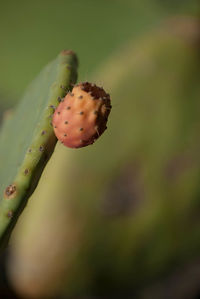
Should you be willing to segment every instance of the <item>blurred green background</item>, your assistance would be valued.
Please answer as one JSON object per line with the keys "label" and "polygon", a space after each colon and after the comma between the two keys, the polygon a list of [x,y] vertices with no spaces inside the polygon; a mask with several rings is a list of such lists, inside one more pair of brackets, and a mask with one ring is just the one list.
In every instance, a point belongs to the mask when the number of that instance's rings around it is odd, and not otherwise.
{"label": "blurred green background", "polygon": [[[200,3],[196,0],[77,0],[37,1],[9,1],[1,4],[0,16],[0,64],[3,70],[0,74],[0,109],[2,115],[4,110],[14,105],[20,98],[26,87],[42,68],[63,49],[73,49],[78,55],[80,64],[79,71],[79,82],[91,79],[103,84],[113,100],[113,108],[109,123],[109,129],[98,143],[91,148],[76,152],[70,152],[58,146],[38,189],[34,198],[35,202],[27,208],[14,238],[14,243],[17,249],[16,260],[10,267],[11,281],[20,294],[28,294],[36,298],[44,298],[44,287],[51,285],[53,298],[57,298],[56,291],[62,299],[69,295],[115,295],[127,292],[133,298],[150,298],[197,299],[200,293],[198,273],[199,269],[200,232],[199,213],[200,202],[199,197],[200,168],[199,149],[199,100],[200,96],[199,23]],[[26,268],[27,264],[41,266],[40,250],[45,254],[48,245],[56,250],[58,264],[52,264],[53,274],[44,267],[34,278]],[[71,276],[63,279],[59,293],[54,274],[58,272],[57,279],[63,276],[64,258],[69,252],[72,257]],[[60,237],[61,243],[51,242],[55,235],[49,237],[49,226],[57,232],[63,227],[70,228]],[[63,200],[68,191],[73,200],[73,204],[60,202],[56,205],[54,201],[57,193]],[[65,243],[66,239],[75,243],[78,252],[75,257]],[[76,234],[83,225],[84,231],[80,244]],[[98,210],[102,208],[102,200],[108,215],[104,218]],[[63,177],[58,185],[54,187],[55,178],[61,172]],[[42,217],[49,201],[48,208],[51,219]],[[47,234],[47,244],[43,244],[42,239]],[[31,286],[35,278],[38,285]],[[51,188],[45,190],[47,181]],[[46,264],[51,264],[47,254]],[[65,203],[67,212],[62,208]],[[65,187],[65,175],[68,180]],[[43,204],[37,202],[37,196]],[[52,219],[61,219],[55,223]],[[75,242],[70,233],[75,235]],[[61,253],[56,246],[62,248]]]}
{"label": "blurred green background", "polygon": [[2,71],[0,75],[0,92],[3,104],[6,100],[12,103],[19,99],[28,83],[34,78],[43,66],[51,60],[63,49],[72,49],[77,52],[80,61],[79,76],[79,80],[86,80],[91,72],[95,70],[105,59],[111,55],[113,51],[128,40],[133,39],[159,24],[162,19],[173,14],[184,14],[197,15],[199,5],[198,0],[141,0],[64,0],[60,0],[26,1],[21,0],[17,1],[9,1],[1,3],[0,17],[0,35],[1,39],[0,56],[0,63]]}

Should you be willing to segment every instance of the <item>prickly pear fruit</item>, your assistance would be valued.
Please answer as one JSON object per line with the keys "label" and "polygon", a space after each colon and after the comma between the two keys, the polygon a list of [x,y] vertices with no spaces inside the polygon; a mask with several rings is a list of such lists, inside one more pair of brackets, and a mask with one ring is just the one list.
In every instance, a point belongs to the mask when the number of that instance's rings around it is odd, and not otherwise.
{"label": "prickly pear fruit", "polygon": [[55,134],[60,141],[66,146],[72,148],[80,148],[94,143],[95,140],[105,131],[106,127],[107,120],[111,109],[110,98],[109,94],[106,93],[103,88],[97,86],[88,82],[78,83],[80,84],[75,85],[72,91],[68,93],[58,106],[54,113],[52,122],[54,129]]}

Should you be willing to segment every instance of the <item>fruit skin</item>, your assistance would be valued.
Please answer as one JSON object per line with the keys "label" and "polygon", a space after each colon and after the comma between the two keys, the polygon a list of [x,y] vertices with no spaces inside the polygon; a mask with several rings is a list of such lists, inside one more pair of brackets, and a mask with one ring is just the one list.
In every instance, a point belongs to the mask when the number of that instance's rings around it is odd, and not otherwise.
{"label": "fruit skin", "polygon": [[55,111],[52,122],[54,129],[55,134],[60,141],[66,146],[72,148],[80,148],[94,143],[97,138],[107,129],[106,125],[111,108],[110,100],[110,96],[104,90],[104,89],[88,82],[85,82],[77,84],[74,87],[71,93],[70,91],[66,96],[61,102]]}

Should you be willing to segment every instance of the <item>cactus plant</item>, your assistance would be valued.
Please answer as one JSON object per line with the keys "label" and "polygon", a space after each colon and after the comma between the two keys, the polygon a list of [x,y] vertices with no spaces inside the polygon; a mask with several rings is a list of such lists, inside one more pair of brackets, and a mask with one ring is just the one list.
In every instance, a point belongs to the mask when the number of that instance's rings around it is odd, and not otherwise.
{"label": "cactus plant", "polygon": [[[107,62],[104,69],[95,76],[95,80],[103,83],[111,92],[113,100],[113,110],[110,123],[110,129],[98,144],[80,151],[71,151],[58,144],[44,172],[36,192],[32,197],[28,208],[23,214],[13,235],[12,250],[9,265],[10,278],[16,289],[26,297],[32,295],[42,298],[52,295],[58,296],[63,293],[70,295],[99,294],[122,294],[123,299],[126,293],[140,290],[148,283],[170,274],[174,267],[188,262],[199,252],[200,246],[199,236],[200,224],[198,215],[199,205],[199,125],[199,55],[197,45],[198,22],[187,20],[187,31],[183,29],[186,20],[178,20],[151,33],[138,41],[130,44]],[[63,221],[55,221],[61,214]],[[46,188],[47,184],[51,185],[50,189]],[[47,252],[50,247],[53,253]],[[43,255],[46,261],[41,262]]]}
{"label": "cactus plant", "polygon": [[34,190],[40,177],[42,171],[52,153],[57,140],[54,134],[52,126],[52,115],[61,98],[71,89],[71,84],[76,82],[77,74],[77,60],[76,55],[71,51],[63,50],[57,58],[45,68],[28,88],[21,102],[20,102],[13,115],[6,120],[1,130],[0,139],[0,166],[1,164],[0,179],[1,182],[0,189],[1,198],[0,203],[0,242],[6,241],[19,215],[26,204],[27,200]]}

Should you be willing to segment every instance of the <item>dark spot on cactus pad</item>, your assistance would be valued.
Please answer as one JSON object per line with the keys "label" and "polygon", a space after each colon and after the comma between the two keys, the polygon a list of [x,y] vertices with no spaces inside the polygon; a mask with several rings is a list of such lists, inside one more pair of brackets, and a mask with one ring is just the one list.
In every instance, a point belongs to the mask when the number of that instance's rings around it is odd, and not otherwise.
{"label": "dark spot on cactus pad", "polygon": [[29,173],[29,169],[25,169],[24,172],[25,176],[26,175]]}
{"label": "dark spot on cactus pad", "polygon": [[32,151],[31,147],[29,150],[28,148],[28,152],[31,153]]}
{"label": "dark spot on cactus pad", "polygon": [[60,114],[60,111],[58,111],[57,114]]}
{"label": "dark spot on cactus pad", "polygon": [[72,108],[69,106],[65,109],[70,110]]}
{"label": "dark spot on cactus pad", "polygon": [[82,111],[78,114],[83,115],[85,113]]}
{"label": "dark spot on cactus pad", "polygon": [[57,128],[57,126],[54,126],[54,128]]}
{"label": "dark spot on cactus pad", "polygon": [[46,131],[44,129],[41,134],[41,135],[45,135],[46,133]]}
{"label": "dark spot on cactus pad", "polygon": [[81,95],[77,98],[82,99],[84,97]]}
{"label": "dark spot on cactus pad", "polygon": [[83,131],[83,128],[78,129],[81,131]]}
{"label": "dark spot on cactus pad", "polygon": [[127,165],[121,170],[116,172],[117,176],[113,178],[113,180],[108,187],[106,193],[103,195],[101,208],[104,215],[110,217],[110,216],[117,217],[125,215],[132,215],[137,213],[138,209],[140,209],[145,200],[144,183],[142,174],[142,170],[138,161],[136,161],[131,165]]}
{"label": "dark spot on cactus pad", "polygon": [[12,184],[7,187],[6,188],[4,194],[7,199],[14,198],[16,194],[16,191],[17,189],[15,184]]}
{"label": "dark spot on cactus pad", "polygon": [[65,121],[65,124],[68,124],[68,121]]}
{"label": "dark spot on cactus pad", "polygon": [[64,136],[65,137],[68,135],[65,133]]}
{"label": "dark spot on cactus pad", "polygon": [[13,211],[8,211],[7,216],[8,218],[12,218],[13,216]]}
{"label": "dark spot on cactus pad", "polygon": [[93,112],[96,116],[98,113],[98,111],[96,110]]}
{"label": "dark spot on cactus pad", "polygon": [[44,147],[42,146],[40,146],[39,149],[39,151],[43,152],[44,151]]}
{"label": "dark spot on cactus pad", "polygon": [[63,100],[61,99],[63,98],[59,97],[57,99],[59,103]]}

